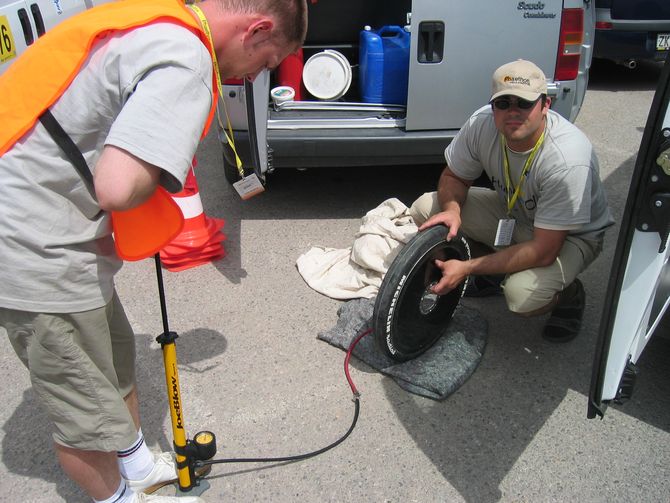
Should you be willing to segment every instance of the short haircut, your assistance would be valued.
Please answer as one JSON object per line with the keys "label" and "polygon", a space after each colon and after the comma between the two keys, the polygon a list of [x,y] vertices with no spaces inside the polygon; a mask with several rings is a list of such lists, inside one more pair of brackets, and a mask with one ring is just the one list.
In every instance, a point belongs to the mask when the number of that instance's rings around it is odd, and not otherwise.
{"label": "short haircut", "polygon": [[290,45],[295,46],[296,51],[302,45],[306,37],[307,25],[307,9],[306,0],[218,0],[223,9],[235,12],[246,13],[258,13],[269,15],[275,19],[277,23],[276,30],[277,28],[276,36],[280,37],[282,41]]}

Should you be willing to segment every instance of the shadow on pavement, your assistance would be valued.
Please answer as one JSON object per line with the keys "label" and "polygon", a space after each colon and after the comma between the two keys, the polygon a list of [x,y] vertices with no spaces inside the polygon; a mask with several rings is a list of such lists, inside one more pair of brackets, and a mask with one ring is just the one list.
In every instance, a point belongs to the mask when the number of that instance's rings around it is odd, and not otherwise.
{"label": "shadow on pavement", "polygon": [[[540,334],[545,318],[526,320],[509,313],[502,298],[464,299],[465,303],[480,310],[490,327],[488,341],[483,360],[468,382],[444,402],[433,402],[406,396],[389,380],[386,386],[388,398],[407,431],[429,459],[466,501],[473,503],[492,503],[501,499],[500,485],[539,431],[572,389],[584,397],[583,416],[585,420],[597,334],[602,312],[603,297],[619,230],[618,224],[607,231],[604,253],[581,276],[587,292],[587,304],[582,331],[578,338],[566,345],[553,345],[542,340]],[[670,339],[655,337],[638,362],[641,374],[632,399],[626,404],[611,407],[670,433],[670,383],[667,378],[667,365],[670,360]],[[635,161],[635,155],[625,161],[604,181],[616,222],[621,220]]]}
{"label": "shadow on pavement", "polygon": [[636,69],[629,69],[623,66],[607,60],[593,59],[589,74],[588,90],[617,91],[628,91],[651,90],[655,89],[660,76],[663,65],[662,62],[641,61]]}

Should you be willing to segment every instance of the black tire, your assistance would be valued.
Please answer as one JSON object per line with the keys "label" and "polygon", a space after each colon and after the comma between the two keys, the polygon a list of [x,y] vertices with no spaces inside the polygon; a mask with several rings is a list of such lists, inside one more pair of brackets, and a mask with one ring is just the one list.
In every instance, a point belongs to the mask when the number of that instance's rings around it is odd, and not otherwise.
{"label": "black tire", "polygon": [[224,175],[228,183],[231,185],[235,183],[241,179],[235,161],[234,153],[229,145],[223,143],[223,167]]}
{"label": "black tire", "polygon": [[444,333],[464,292],[466,281],[445,295],[439,296],[429,291],[429,287],[441,278],[441,272],[434,263],[435,259],[446,260],[451,259],[466,260],[470,259],[470,250],[464,237],[459,235],[450,242],[445,241],[449,230],[443,225],[437,225],[417,234],[400,252],[391,265],[382,282],[374,307],[373,321],[374,337],[382,352],[397,361],[404,361],[417,357],[435,344]]}

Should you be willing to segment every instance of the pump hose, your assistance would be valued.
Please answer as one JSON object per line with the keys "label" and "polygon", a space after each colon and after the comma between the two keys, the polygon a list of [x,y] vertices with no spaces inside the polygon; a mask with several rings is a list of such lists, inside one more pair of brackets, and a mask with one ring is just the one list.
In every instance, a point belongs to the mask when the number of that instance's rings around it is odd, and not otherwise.
{"label": "pump hose", "polygon": [[360,408],[360,395],[349,373],[349,361],[355,347],[362,338],[373,331],[368,329],[357,336],[348,348],[344,362],[345,375],[349,385],[353,394],[354,410],[354,416],[351,424],[347,432],[334,442],[320,449],[307,453],[296,455],[279,457],[263,458],[228,458],[204,460],[199,460],[195,461],[195,467],[200,467],[208,465],[231,463],[275,462],[289,462],[302,460],[319,455],[335,447],[340,444],[351,434],[355,427],[359,416]]}

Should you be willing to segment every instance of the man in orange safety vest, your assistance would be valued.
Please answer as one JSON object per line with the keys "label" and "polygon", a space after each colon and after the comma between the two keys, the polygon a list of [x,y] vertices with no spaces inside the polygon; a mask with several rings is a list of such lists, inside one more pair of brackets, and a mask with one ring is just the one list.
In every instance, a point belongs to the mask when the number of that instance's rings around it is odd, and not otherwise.
{"label": "man in orange safety vest", "polygon": [[[196,497],[177,499],[145,494],[177,479],[175,465],[170,452],[155,456],[147,449],[141,430],[135,376],[135,337],[115,292],[113,278],[126,256],[135,259],[152,255],[172,237],[180,222],[163,191],[180,192],[200,138],[206,134],[216,108],[219,78],[255,78],[263,69],[272,69],[304,42],[307,20],[305,0],[204,0],[194,9],[176,0],[122,0],[101,5],[66,20],[47,32],[13,62],[0,78],[0,172],[3,180],[0,187],[0,324],[7,332],[14,350],[30,372],[31,382],[54,427],[55,450],[63,471],[95,501],[120,503],[144,501],[202,501]],[[132,253],[115,246],[115,240],[127,240]],[[145,215],[159,216],[159,223],[145,221]]]}

